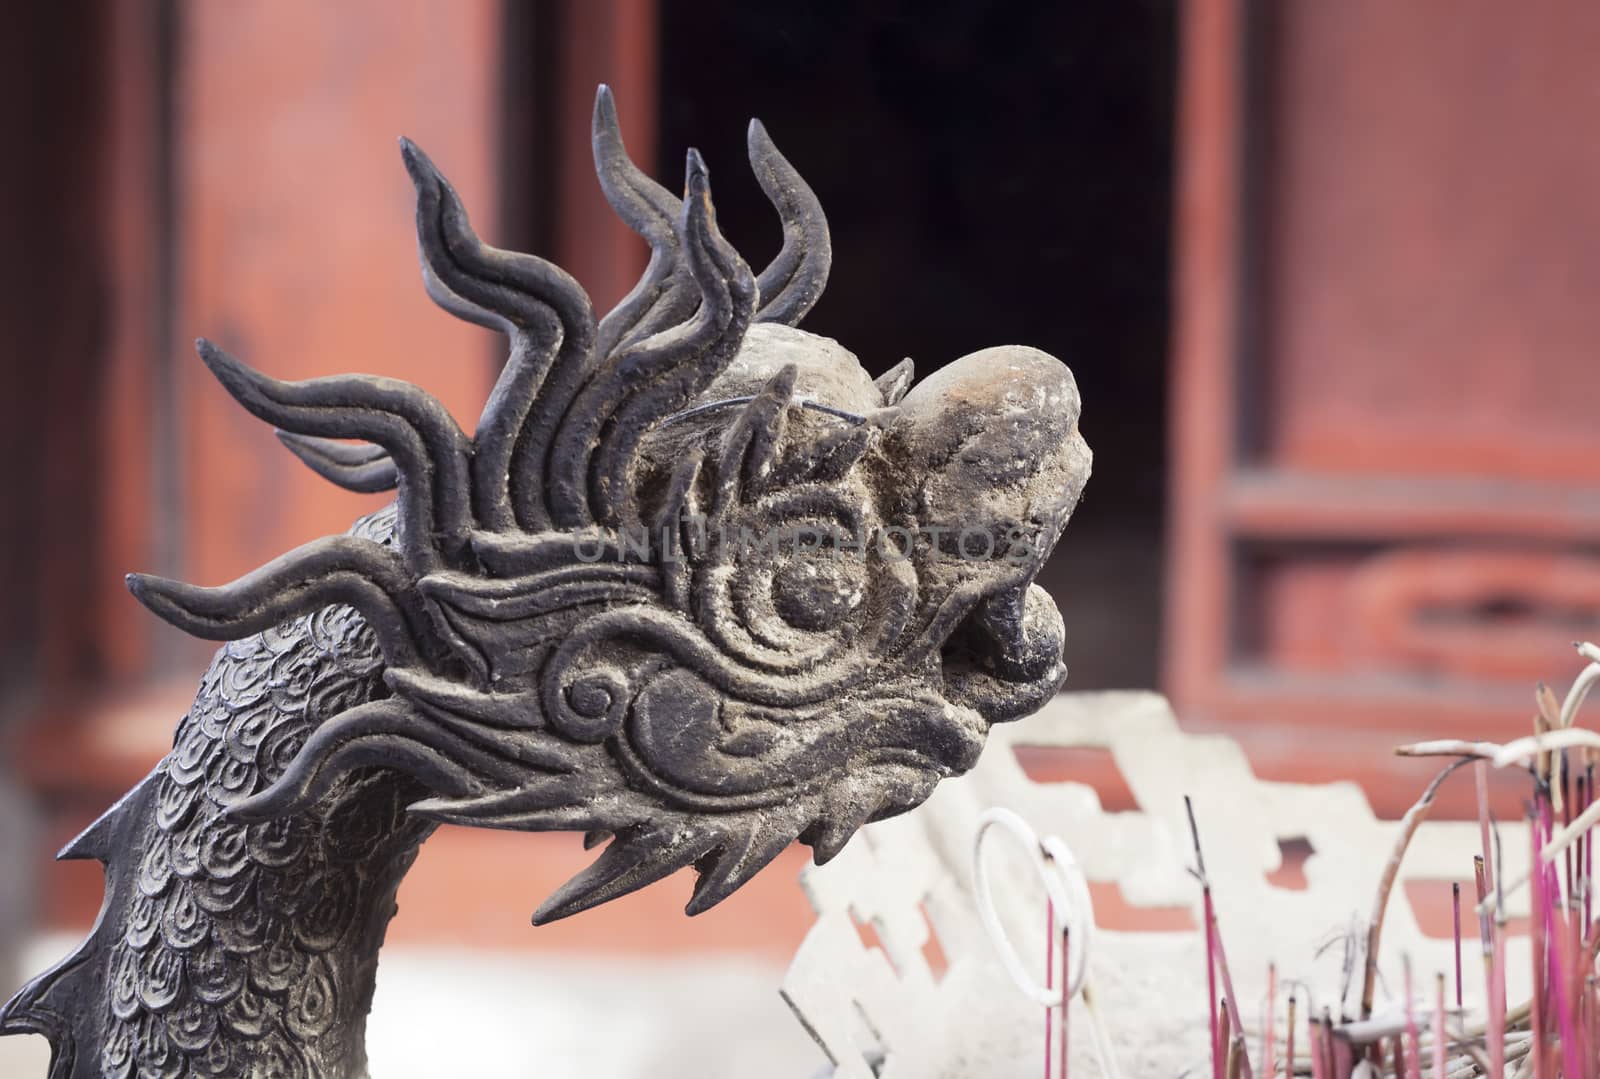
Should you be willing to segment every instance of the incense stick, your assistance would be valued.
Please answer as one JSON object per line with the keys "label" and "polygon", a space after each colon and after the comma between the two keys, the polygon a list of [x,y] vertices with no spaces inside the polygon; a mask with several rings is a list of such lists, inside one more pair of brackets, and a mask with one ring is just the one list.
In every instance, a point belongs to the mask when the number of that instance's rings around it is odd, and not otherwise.
{"label": "incense stick", "polygon": [[1414,805],[1408,809],[1402,820],[1395,846],[1381,876],[1378,891],[1369,921],[1364,976],[1361,1000],[1361,1019],[1370,1017],[1375,988],[1379,945],[1390,893],[1407,849],[1421,822],[1427,817],[1439,788],[1448,777],[1469,761],[1462,759],[1453,762],[1437,774]]}
{"label": "incense stick", "polygon": [[[1414,1002],[1414,993],[1410,957],[1406,956],[1403,961],[1405,1005],[1405,1032],[1402,1044],[1406,1079],[1420,1079],[1421,1072],[1420,1053],[1420,1035],[1416,1021]],[[1397,1053],[1396,1071],[1401,1070],[1400,1058],[1402,1054]]]}
{"label": "incense stick", "polygon": [[1277,981],[1276,964],[1268,962],[1268,970],[1266,1008],[1265,1020],[1263,1024],[1261,1057],[1263,1075],[1269,1079],[1275,1074],[1275,1026]]}
{"label": "incense stick", "polygon": [[[1433,1018],[1433,1072],[1436,1079],[1445,1075],[1447,1048],[1444,1019],[1445,1007],[1445,976],[1439,973],[1436,977],[1435,996],[1435,1004]],[[1459,972],[1459,949],[1457,959]],[[1459,992],[1459,973],[1458,974],[1458,994]]]}
{"label": "incense stick", "polygon": [[1460,901],[1460,882],[1452,882],[1452,905],[1454,950],[1455,996],[1457,1009],[1461,1008],[1463,1003]]}
{"label": "incense stick", "polygon": [[[1054,958],[1056,950],[1056,939],[1053,901],[1047,898],[1046,904],[1047,912],[1045,988],[1051,990],[1054,986]],[[1044,1079],[1051,1079],[1053,1038],[1053,1023],[1055,1008],[1047,1005],[1045,1009],[1044,1070]],[[1064,986],[1061,1005],[1064,1014],[1066,1006],[1066,992]]]}

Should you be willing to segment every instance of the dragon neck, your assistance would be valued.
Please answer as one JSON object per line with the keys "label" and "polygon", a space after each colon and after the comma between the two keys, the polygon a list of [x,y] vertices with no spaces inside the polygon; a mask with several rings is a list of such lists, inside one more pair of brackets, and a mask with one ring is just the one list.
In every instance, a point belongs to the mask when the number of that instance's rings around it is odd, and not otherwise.
{"label": "dragon neck", "polygon": [[308,813],[250,825],[231,822],[225,809],[274,781],[310,732],[329,716],[385,693],[379,652],[367,625],[348,607],[331,607],[220,649],[179,729],[172,750],[141,783],[62,854],[66,857],[96,857],[106,863],[107,897],[97,928],[77,953],[30,985],[0,1013],[0,1029],[44,1032],[53,1043],[52,1079],[74,1076],[271,1075],[289,1077],[358,1076],[366,1074],[365,1024],[374,989],[377,960],[401,880],[433,826],[407,817],[404,807],[422,793],[411,779],[376,769],[354,772]]}

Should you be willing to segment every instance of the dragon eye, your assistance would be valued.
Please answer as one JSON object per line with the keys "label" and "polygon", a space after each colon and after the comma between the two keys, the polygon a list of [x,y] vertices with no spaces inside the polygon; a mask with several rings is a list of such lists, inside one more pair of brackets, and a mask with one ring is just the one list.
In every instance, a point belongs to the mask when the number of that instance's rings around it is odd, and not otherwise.
{"label": "dragon eye", "polygon": [[861,603],[865,593],[861,562],[846,557],[834,550],[819,550],[782,565],[775,573],[772,582],[773,606],[779,616],[790,625],[803,631],[820,631],[835,627],[850,616]]}

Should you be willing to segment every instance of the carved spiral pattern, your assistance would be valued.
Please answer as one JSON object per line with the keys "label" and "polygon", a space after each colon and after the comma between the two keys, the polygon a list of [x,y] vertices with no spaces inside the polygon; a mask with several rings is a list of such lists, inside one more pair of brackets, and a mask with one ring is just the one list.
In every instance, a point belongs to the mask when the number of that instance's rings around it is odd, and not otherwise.
{"label": "carved spiral pattern", "polygon": [[843,493],[822,488],[797,488],[733,508],[717,518],[717,541],[694,567],[696,616],[701,629],[728,655],[753,668],[778,675],[851,665],[867,668],[870,658],[854,648],[861,636],[897,628],[877,625],[895,606],[868,595],[872,591],[915,591],[882,566],[869,544],[859,551],[849,545],[873,524],[862,508],[871,504],[860,492]]}
{"label": "carved spiral pattern", "polygon": [[[270,785],[321,720],[372,697],[380,687],[381,659],[374,636],[354,610],[336,605],[223,647],[204,677],[196,702],[178,729],[174,748],[149,780],[153,808],[132,879],[133,889],[110,959],[107,1030],[98,1065],[105,1076],[305,1076],[333,1074],[339,1062],[360,1057],[361,1011],[370,997],[376,946],[392,906],[387,902],[428,826],[406,818],[398,779],[357,772],[309,814],[244,825],[221,818],[227,807]],[[367,535],[386,541],[394,515],[385,510],[357,527]],[[354,1031],[355,1048],[335,1040]]]}

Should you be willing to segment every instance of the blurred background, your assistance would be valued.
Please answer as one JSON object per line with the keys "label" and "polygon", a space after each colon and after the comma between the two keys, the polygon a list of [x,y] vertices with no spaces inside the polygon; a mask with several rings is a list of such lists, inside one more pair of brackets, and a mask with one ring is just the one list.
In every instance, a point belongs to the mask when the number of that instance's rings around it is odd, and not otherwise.
{"label": "blurred background", "polygon": [[[836,259],[829,289],[805,327],[840,339],[876,374],[909,354],[921,373],[989,344],[1030,343],[1066,360],[1079,380],[1096,475],[1044,579],[1067,616],[1070,688],[1161,687],[1188,727],[1234,733],[1266,778],[1360,781],[1382,813],[1398,817],[1428,774],[1388,755],[1396,741],[1525,731],[1536,679],[1564,684],[1577,667],[1566,646],[1600,622],[1600,369],[1591,352],[1600,322],[1600,139],[1600,7],[1554,2],[1518,14],[1491,0],[1061,4],[703,0],[77,0],[15,7],[0,38],[0,213],[6,498],[0,525],[0,863],[0,932],[7,990],[88,926],[101,898],[99,867],[47,858],[162,756],[211,650],[146,615],[121,586],[128,569],[217,584],[376,506],[315,479],[213,384],[189,349],[200,333],[280,378],[368,370],[418,381],[470,423],[503,360],[501,340],[436,310],[419,287],[408,184],[393,139],[411,135],[452,178],[489,241],[553,258],[608,309],[636,280],[646,253],[602,202],[586,145],[595,84],[613,85],[633,158],[676,187],[688,145],[707,156],[722,228],[760,266],[779,246],[777,222],[744,163],[744,124],[759,115],[828,209]],[[570,921],[532,931],[531,907],[586,862],[577,837],[443,830],[429,842],[401,892],[373,1024],[377,1074],[440,1074],[423,1008],[443,1009],[496,1075],[799,1075],[824,1062],[776,998],[777,975],[809,925],[796,849],[717,910],[686,920],[679,877]],[[1038,752],[1023,762],[1037,779],[1117,786],[1110,764]]]}

